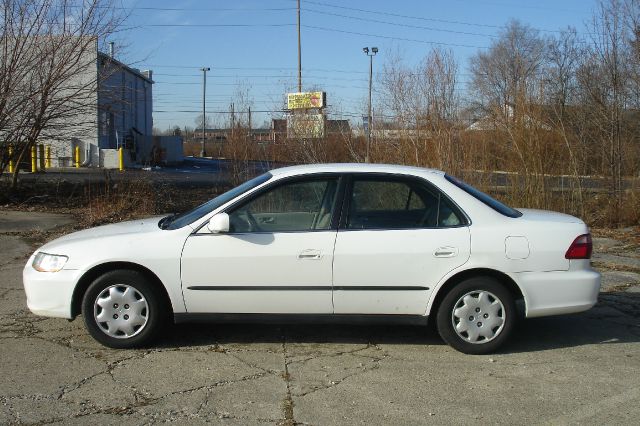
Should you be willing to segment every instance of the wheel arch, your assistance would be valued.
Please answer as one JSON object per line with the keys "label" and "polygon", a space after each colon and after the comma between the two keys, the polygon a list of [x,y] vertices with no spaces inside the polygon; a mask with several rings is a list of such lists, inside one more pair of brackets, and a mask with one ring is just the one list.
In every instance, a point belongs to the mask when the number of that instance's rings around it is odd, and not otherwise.
{"label": "wheel arch", "polygon": [[81,313],[82,301],[83,296],[92,282],[100,276],[108,272],[116,270],[132,270],[141,273],[160,290],[160,294],[166,303],[168,307],[172,307],[172,302],[165,286],[156,274],[149,269],[136,263],[123,261],[117,261],[115,262],[109,262],[97,265],[86,271],[78,281],[73,292],[71,304],[71,317],[74,318]]}
{"label": "wheel arch", "polygon": [[472,268],[457,273],[448,278],[437,290],[430,303],[427,314],[436,313],[440,304],[448,292],[459,283],[469,278],[476,277],[490,277],[495,279],[503,285],[511,294],[515,301],[521,300],[526,304],[526,299],[521,289],[515,281],[508,275],[498,270],[487,268]]}

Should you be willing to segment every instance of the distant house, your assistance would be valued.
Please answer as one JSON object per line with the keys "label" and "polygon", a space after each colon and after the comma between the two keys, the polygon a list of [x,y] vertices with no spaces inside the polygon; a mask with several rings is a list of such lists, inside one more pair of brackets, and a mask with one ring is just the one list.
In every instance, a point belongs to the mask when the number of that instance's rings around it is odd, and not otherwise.
{"label": "distant house", "polygon": [[[493,114],[485,114],[478,117],[476,116],[466,120],[469,124],[465,127],[467,131],[489,131],[502,130],[506,120],[514,120],[514,107],[511,103],[503,106],[499,112],[494,111]],[[520,115],[520,119],[526,128],[536,128],[544,130],[551,130],[551,127],[544,121],[553,115],[551,107],[543,105],[527,104],[528,110]]]}
{"label": "distant house", "polygon": [[251,139],[255,142],[260,143],[264,143],[271,142],[272,140],[272,133],[271,129],[265,128],[261,128],[257,129],[253,129],[251,132]]}

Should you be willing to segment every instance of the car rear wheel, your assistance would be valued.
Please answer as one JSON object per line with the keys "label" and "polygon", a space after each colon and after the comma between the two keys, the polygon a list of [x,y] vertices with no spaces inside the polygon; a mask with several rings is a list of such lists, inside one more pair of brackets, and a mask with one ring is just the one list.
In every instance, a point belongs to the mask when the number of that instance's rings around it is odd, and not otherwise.
{"label": "car rear wheel", "polygon": [[437,314],[437,324],[439,335],[452,347],[464,353],[471,354],[485,354],[497,350],[508,338],[514,327],[516,319],[516,310],[513,298],[509,291],[495,279],[488,277],[474,277],[461,282],[449,291],[440,305]]}
{"label": "car rear wheel", "polygon": [[114,348],[132,348],[146,345],[155,337],[160,329],[166,313],[163,301],[152,284],[139,272],[131,270],[115,270],[98,277],[89,287],[84,295],[82,305],[82,312],[87,330],[98,341],[106,346]]}

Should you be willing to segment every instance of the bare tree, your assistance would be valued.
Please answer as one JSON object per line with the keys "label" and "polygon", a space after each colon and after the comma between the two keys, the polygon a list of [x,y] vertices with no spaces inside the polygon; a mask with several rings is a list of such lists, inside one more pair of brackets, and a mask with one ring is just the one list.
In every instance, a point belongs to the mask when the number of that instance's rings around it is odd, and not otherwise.
{"label": "bare tree", "polygon": [[[0,0],[0,17],[2,24],[0,35],[0,121],[0,146],[6,154],[10,143],[13,148],[13,159],[18,163],[27,157],[32,147],[40,140],[66,140],[89,127],[96,127],[95,113],[99,76],[90,70],[96,68],[98,44],[115,31],[124,19],[111,4],[111,0]],[[12,182],[15,187],[18,175],[16,169]],[[1,172],[7,166],[3,161]]]}
{"label": "bare tree", "polygon": [[476,95],[478,100],[488,113],[502,116],[503,120],[518,120],[522,115],[518,110],[522,103],[534,98],[538,95],[538,78],[545,59],[545,44],[537,31],[529,26],[514,20],[510,22],[487,51],[478,52],[470,61],[470,70],[472,74],[472,82],[471,87]]}
{"label": "bare tree", "polygon": [[[394,154],[396,161],[408,162],[419,165],[426,165],[450,170],[458,165],[459,161],[455,135],[458,130],[457,121],[459,109],[458,84],[457,80],[458,66],[451,51],[435,47],[428,53],[420,64],[413,68],[405,66],[398,52],[392,53],[384,66],[381,80],[384,111],[390,111],[394,118],[393,123],[384,126],[376,132],[384,143],[377,150],[385,149],[384,156],[388,158]],[[385,124],[385,119],[377,121]]]}
{"label": "bare tree", "polygon": [[[199,113],[194,120],[195,125],[194,136],[197,137],[198,135],[198,130],[202,131],[203,119],[203,115]],[[211,115],[207,115],[205,118],[204,123],[205,129],[210,128],[215,125],[214,124],[214,120]]]}
{"label": "bare tree", "polygon": [[457,94],[457,82],[458,66],[451,51],[437,48],[432,50],[424,60],[420,72],[422,76],[421,92],[426,101],[426,114],[423,119],[436,150],[436,166],[441,169],[454,171],[460,163],[460,151],[455,143],[455,135],[458,129],[456,126],[458,118],[459,106],[459,98]]}
{"label": "bare tree", "polygon": [[575,29],[571,28],[548,40],[546,76],[543,80],[545,96],[544,101],[549,105],[549,114],[545,117],[553,131],[566,147],[568,158],[568,168],[567,172],[573,175],[573,179],[568,180],[567,184],[572,190],[572,194],[576,196],[575,204],[580,215],[584,215],[584,193],[581,176],[587,173],[584,167],[587,162],[589,149],[584,136],[588,131],[585,120],[582,120],[583,110],[577,107],[579,102],[579,88],[577,75],[585,56],[584,40],[580,39]]}
{"label": "bare tree", "polygon": [[542,117],[543,111],[541,107],[544,95],[541,73],[546,63],[546,44],[535,29],[516,21],[511,21],[486,52],[480,52],[470,60],[472,79],[470,87],[475,95],[477,104],[484,115],[486,123],[491,123],[498,141],[502,140],[507,143],[515,157],[520,176],[512,194],[522,196],[522,202],[540,207],[544,205],[547,194],[544,176],[550,166],[549,156],[545,154],[545,139],[547,128]]}
{"label": "bare tree", "polygon": [[618,212],[622,199],[623,147],[633,136],[627,117],[631,101],[630,84],[633,73],[633,52],[631,42],[632,34],[626,23],[627,18],[625,4],[619,0],[602,1],[591,24],[591,39],[588,62],[579,70],[579,79],[582,91],[582,104],[587,108],[588,120],[591,125],[589,136],[592,140],[592,145],[600,147],[601,172],[609,177],[611,195],[614,199],[613,209]]}

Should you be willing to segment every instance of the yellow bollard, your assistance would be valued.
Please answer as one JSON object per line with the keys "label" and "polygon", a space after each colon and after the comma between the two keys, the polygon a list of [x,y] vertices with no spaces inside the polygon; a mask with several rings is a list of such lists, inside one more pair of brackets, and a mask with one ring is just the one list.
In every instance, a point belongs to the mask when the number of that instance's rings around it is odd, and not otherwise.
{"label": "yellow bollard", "polygon": [[75,167],[78,168],[80,167],[80,148],[81,147],[77,146],[75,148],[75,156],[74,161],[75,159]]}
{"label": "yellow bollard", "polygon": [[8,169],[9,173],[13,173],[14,171],[13,149],[12,145],[9,145],[8,150],[9,161],[8,165]]}
{"label": "yellow bollard", "polygon": [[45,149],[45,168],[51,168],[51,148],[48,144]]}
{"label": "yellow bollard", "polygon": [[118,150],[119,169],[120,171],[124,171],[124,158],[123,149],[121,146]]}
{"label": "yellow bollard", "polygon": [[44,157],[45,151],[43,143],[38,145],[39,166],[39,167],[41,171],[44,171],[45,167],[45,159]]}
{"label": "yellow bollard", "polygon": [[31,147],[31,171],[32,173],[36,173],[37,171],[37,151],[35,145]]}

